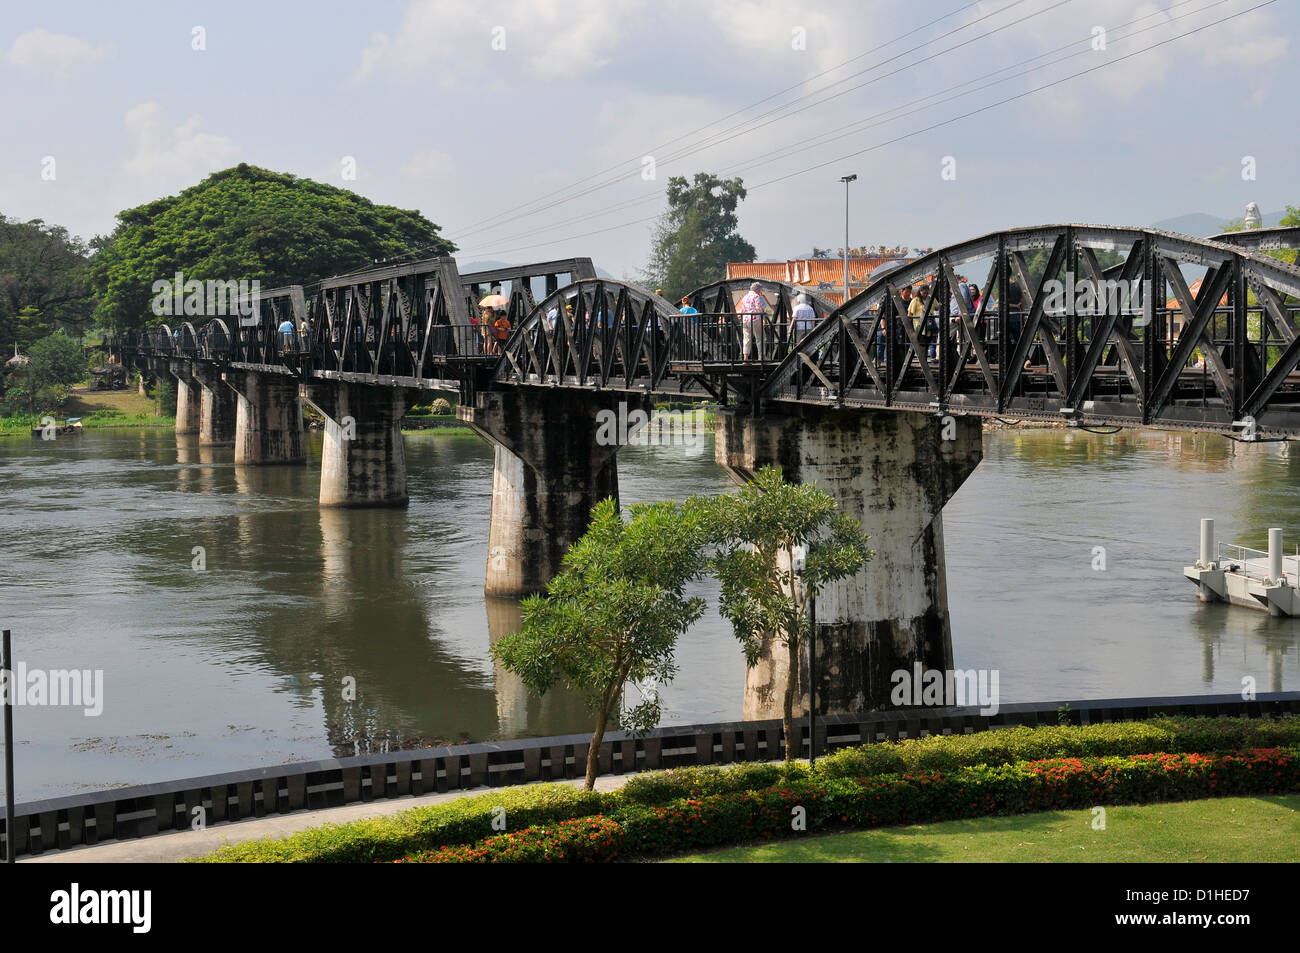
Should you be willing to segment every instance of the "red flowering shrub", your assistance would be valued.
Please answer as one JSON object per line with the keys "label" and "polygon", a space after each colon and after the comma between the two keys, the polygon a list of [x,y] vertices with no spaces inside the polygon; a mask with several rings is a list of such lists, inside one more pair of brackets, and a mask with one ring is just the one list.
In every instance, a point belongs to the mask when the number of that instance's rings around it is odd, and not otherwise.
{"label": "red flowering shrub", "polygon": [[1218,754],[1183,753],[1059,759],[992,766],[977,765],[946,772],[922,772],[825,781],[793,780],[779,787],[680,799],[664,806],[627,804],[614,812],[495,836],[468,846],[459,846],[407,856],[409,862],[609,861],[621,857],[650,857],[797,833],[794,821],[802,807],[803,830],[852,827],[865,828],[1113,804],[1179,800],[1240,794],[1281,793],[1300,790],[1300,748],[1269,748]]}
{"label": "red flowering shrub", "polygon": [[396,862],[449,863],[572,862],[576,861],[605,862],[615,860],[625,835],[622,826],[616,821],[601,815],[595,815],[493,836],[475,844],[451,846],[410,855]]}

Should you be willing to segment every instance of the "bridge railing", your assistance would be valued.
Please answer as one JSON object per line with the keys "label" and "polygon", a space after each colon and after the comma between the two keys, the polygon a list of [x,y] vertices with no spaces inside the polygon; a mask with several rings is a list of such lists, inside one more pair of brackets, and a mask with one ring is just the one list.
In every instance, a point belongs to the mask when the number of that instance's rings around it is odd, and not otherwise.
{"label": "bridge railing", "polygon": [[676,362],[716,364],[781,361],[816,324],[813,320],[784,319],[771,313],[746,315],[729,312],[707,312],[696,314],[680,314],[667,319],[665,328],[659,329],[668,335],[660,344],[667,347],[671,360]]}
{"label": "bridge railing", "polygon": [[468,360],[492,361],[499,358],[510,332],[509,327],[495,328],[476,322],[469,324],[435,324],[428,328],[413,326],[404,334],[397,326],[390,327],[382,342],[376,340],[380,332],[372,325],[356,324],[349,330],[336,324],[325,328],[311,327],[307,335],[299,334],[281,341],[279,345],[284,356],[310,355],[312,366],[333,369],[336,365],[359,369],[378,364],[415,376],[429,370],[425,365]]}
{"label": "bridge railing", "polygon": [[[1216,562],[1221,566],[1232,569],[1250,577],[1262,580],[1270,577],[1269,556],[1267,552],[1235,544],[1219,542],[1216,548]],[[1300,578],[1300,553],[1282,556],[1283,578],[1292,582]]]}
{"label": "bridge railing", "polygon": [[[894,316],[882,320],[877,310],[846,320],[875,353],[877,363],[885,364],[890,325],[899,344],[906,348],[907,337],[901,321],[908,320],[932,363],[938,363],[938,348],[946,340],[952,356],[960,349],[966,349],[968,363],[975,363],[967,344],[972,340],[980,341],[995,367],[997,346],[1004,338],[1012,347],[1018,340],[1031,311],[1024,309],[1012,309],[1003,316],[996,305],[987,306],[982,315],[972,314],[973,337],[967,331],[959,316],[931,313],[926,318]],[[1187,321],[1178,307],[1157,306],[1144,315],[1140,308],[1124,312],[1132,319],[1138,319],[1138,325],[1127,332],[1129,339],[1136,342],[1143,340],[1145,327],[1151,327],[1160,353],[1169,361],[1177,349]],[[1214,346],[1223,349],[1234,344],[1234,309],[1228,305],[1216,307],[1204,334]],[[1281,342],[1276,336],[1266,339],[1263,334],[1259,307],[1246,308],[1247,343],[1260,347],[1279,347]],[[1065,309],[1043,308],[1044,315],[1057,320],[1059,331],[1053,334],[1040,328],[1039,337],[1044,335],[1062,351],[1070,342],[1064,328]],[[1079,344],[1086,345],[1092,340],[1094,320],[1079,316],[1077,334]],[[1028,349],[1027,358],[1031,366],[1046,367],[1047,359],[1042,344],[1035,343]],[[1113,366],[1118,363],[1117,345],[1111,344],[1105,349],[1100,364]],[[1291,306],[1282,309],[1292,327],[1300,324],[1300,308]],[[1188,358],[1189,367],[1202,349],[1198,347]]]}

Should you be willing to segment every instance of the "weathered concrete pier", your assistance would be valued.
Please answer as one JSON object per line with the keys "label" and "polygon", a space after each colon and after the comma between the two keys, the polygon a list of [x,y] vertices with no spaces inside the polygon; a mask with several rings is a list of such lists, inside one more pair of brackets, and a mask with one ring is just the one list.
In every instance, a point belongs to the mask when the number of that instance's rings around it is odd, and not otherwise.
{"label": "weathered concrete pier", "polygon": [[236,419],[234,439],[235,463],[242,465],[298,464],[306,462],[302,408],[297,379],[290,375],[229,368],[223,371],[223,380],[237,395]]}
{"label": "weathered concrete pier", "polygon": [[223,382],[221,369],[216,366],[195,361],[191,363],[192,380],[199,385],[200,395],[198,421],[199,443],[206,446],[223,446],[233,444],[236,436],[237,394]]}
{"label": "weathered concrete pier", "polygon": [[333,380],[304,382],[302,389],[304,398],[325,417],[319,501],[322,506],[364,507],[369,506],[405,506],[408,502],[405,454],[400,426],[418,391]]}
{"label": "weathered concrete pier", "polygon": [[[942,508],[982,459],[982,427],[978,418],[783,404],[770,406],[762,418],[730,411],[718,416],[715,458],[739,483],[749,480],[763,465],[779,465],[788,481],[813,484],[832,495],[844,511],[861,521],[876,555],[856,575],[829,585],[817,599],[818,713],[846,713],[889,707],[890,673],[921,663],[924,669],[952,669],[953,662],[942,527]],[[758,665],[748,670],[744,709],[745,719],[780,717],[787,666],[783,646],[768,644]],[[801,668],[800,714],[807,714],[807,665]]]}
{"label": "weathered concrete pier", "polygon": [[201,386],[192,373],[192,362],[185,360],[173,360],[168,363],[167,368],[176,381],[177,400],[176,405],[175,430],[176,434],[195,434],[199,433],[201,402]]}
{"label": "weathered concrete pier", "polygon": [[645,396],[600,392],[571,393],[550,389],[527,389],[480,393],[472,407],[460,406],[458,416],[493,445],[495,452],[492,504],[485,586],[488,596],[520,596],[540,591],[560,569],[565,551],[586,531],[592,506],[604,498],[618,499],[617,444],[603,445],[598,441],[598,415],[603,409],[617,413],[620,401],[645,410],[650,406]]}

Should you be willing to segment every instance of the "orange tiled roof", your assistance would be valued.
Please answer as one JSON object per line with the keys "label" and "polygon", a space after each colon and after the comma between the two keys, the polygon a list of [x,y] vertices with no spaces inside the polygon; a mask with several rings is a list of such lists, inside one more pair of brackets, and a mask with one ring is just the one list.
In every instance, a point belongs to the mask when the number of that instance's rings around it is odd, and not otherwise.
{"label": "orange tiled roof", "polygon": [[749,278],[788,282],[788,262],[756,262],[754,263],[728,263],[726,267],[726,278],[730,280],[736,278]]}
{"label": "orange tiled roof", "polygon": [[[1189,291],[1194,299],[1198,296],[1204,279],[1198,279],[1189,285]],[[1181,310],[1177,298],[1171,296],[1166,302],[1166,308],[1177,310]],[[1228,294],[1225,292],[1219,302],[1219,306],[1226,306],[1228,302]]]}
{"label": "orange tiled roof", "polygon": [[[827,258],[823,259],[799,259],[780,262],[728,263],[726,269],[726,279],[747,278],[778,281],[799,285],[817,285],[822,284],[843,285],[844,259]],[[874,257],[870,258],[849,258],[850,281],[855,284],[865,283],[874,269],[884,262],[898,260],[892,257]]]}

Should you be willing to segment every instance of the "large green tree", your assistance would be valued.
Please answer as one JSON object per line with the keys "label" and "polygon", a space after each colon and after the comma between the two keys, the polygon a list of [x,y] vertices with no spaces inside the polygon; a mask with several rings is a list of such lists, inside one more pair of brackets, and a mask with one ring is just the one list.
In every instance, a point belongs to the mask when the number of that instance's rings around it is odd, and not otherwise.
{"label": "large green tree", "polygon": [[78,334],[92,314],[93,304],[88,278],[88,246],[61,226],[52,226],[37,218],[27,222],[0,216],[0,355],[7,355],[15,342],[22,350],[60,326]]}
{"label": "large green tree", "polygon": [[44,387],[66,387],[78,383],[87,377],[87,366],[85,354],[80,345],[60,330],[33,343],[29,351],[31,373],[30,378],[33,388],[38,390]]}
{"label": "large green tree", "polygon": [[374,203],[355,193],[307,179],[242,164],[212,175],[183,192],[119,213],[117,227],[92,261],[91,275],[101,323],[115,329],[139,327],[155,321],[150,309],[155,281],[171,281],[178,270],[183,272],[186,280],[257,281],[265,288],[308,282],[389,259],[450,254],[456,246],[439,235],[440,229],[417,212]]}
{"label": "large green tree", "polygon": [[668,181],[666,193],[668,205],[656,228],[645,276],[647,283],[663,290],[670,301],[675,301],[688,292],[725,277],[725,267],[728,262],[753,262],[756,256],[755,248],[738,233],[737,207],[747,194],[741,178],[723,179],[708,173],[697,173],[691,183],[685,177],[673,176]]}
{"label": "large green tree", "polygon": [[[683,504],[663,502],[630,506],[630,519],[623,521],[612,499],[594,506],[589,530],[566,553],[563,571],[549,582],[545,595],[535,595],[522,602],[522,629],[503,638],[492,648],[492,654],[539,695],[561,682],[582,696],[596,718],[586,766],[586,789],[592,789],[598,770],[600,745],[607,727],[616,717],[625,728],[645,731],[657,725],[662,711],[656,686],[676,675],[675,651],[677,640],[703,612],[704,600],[686,593],[687,584],[705,571],[709,505],[695,498]],[[624,705],[624,688],[629,682],[641,688],[642,701],[630,707]]]}

